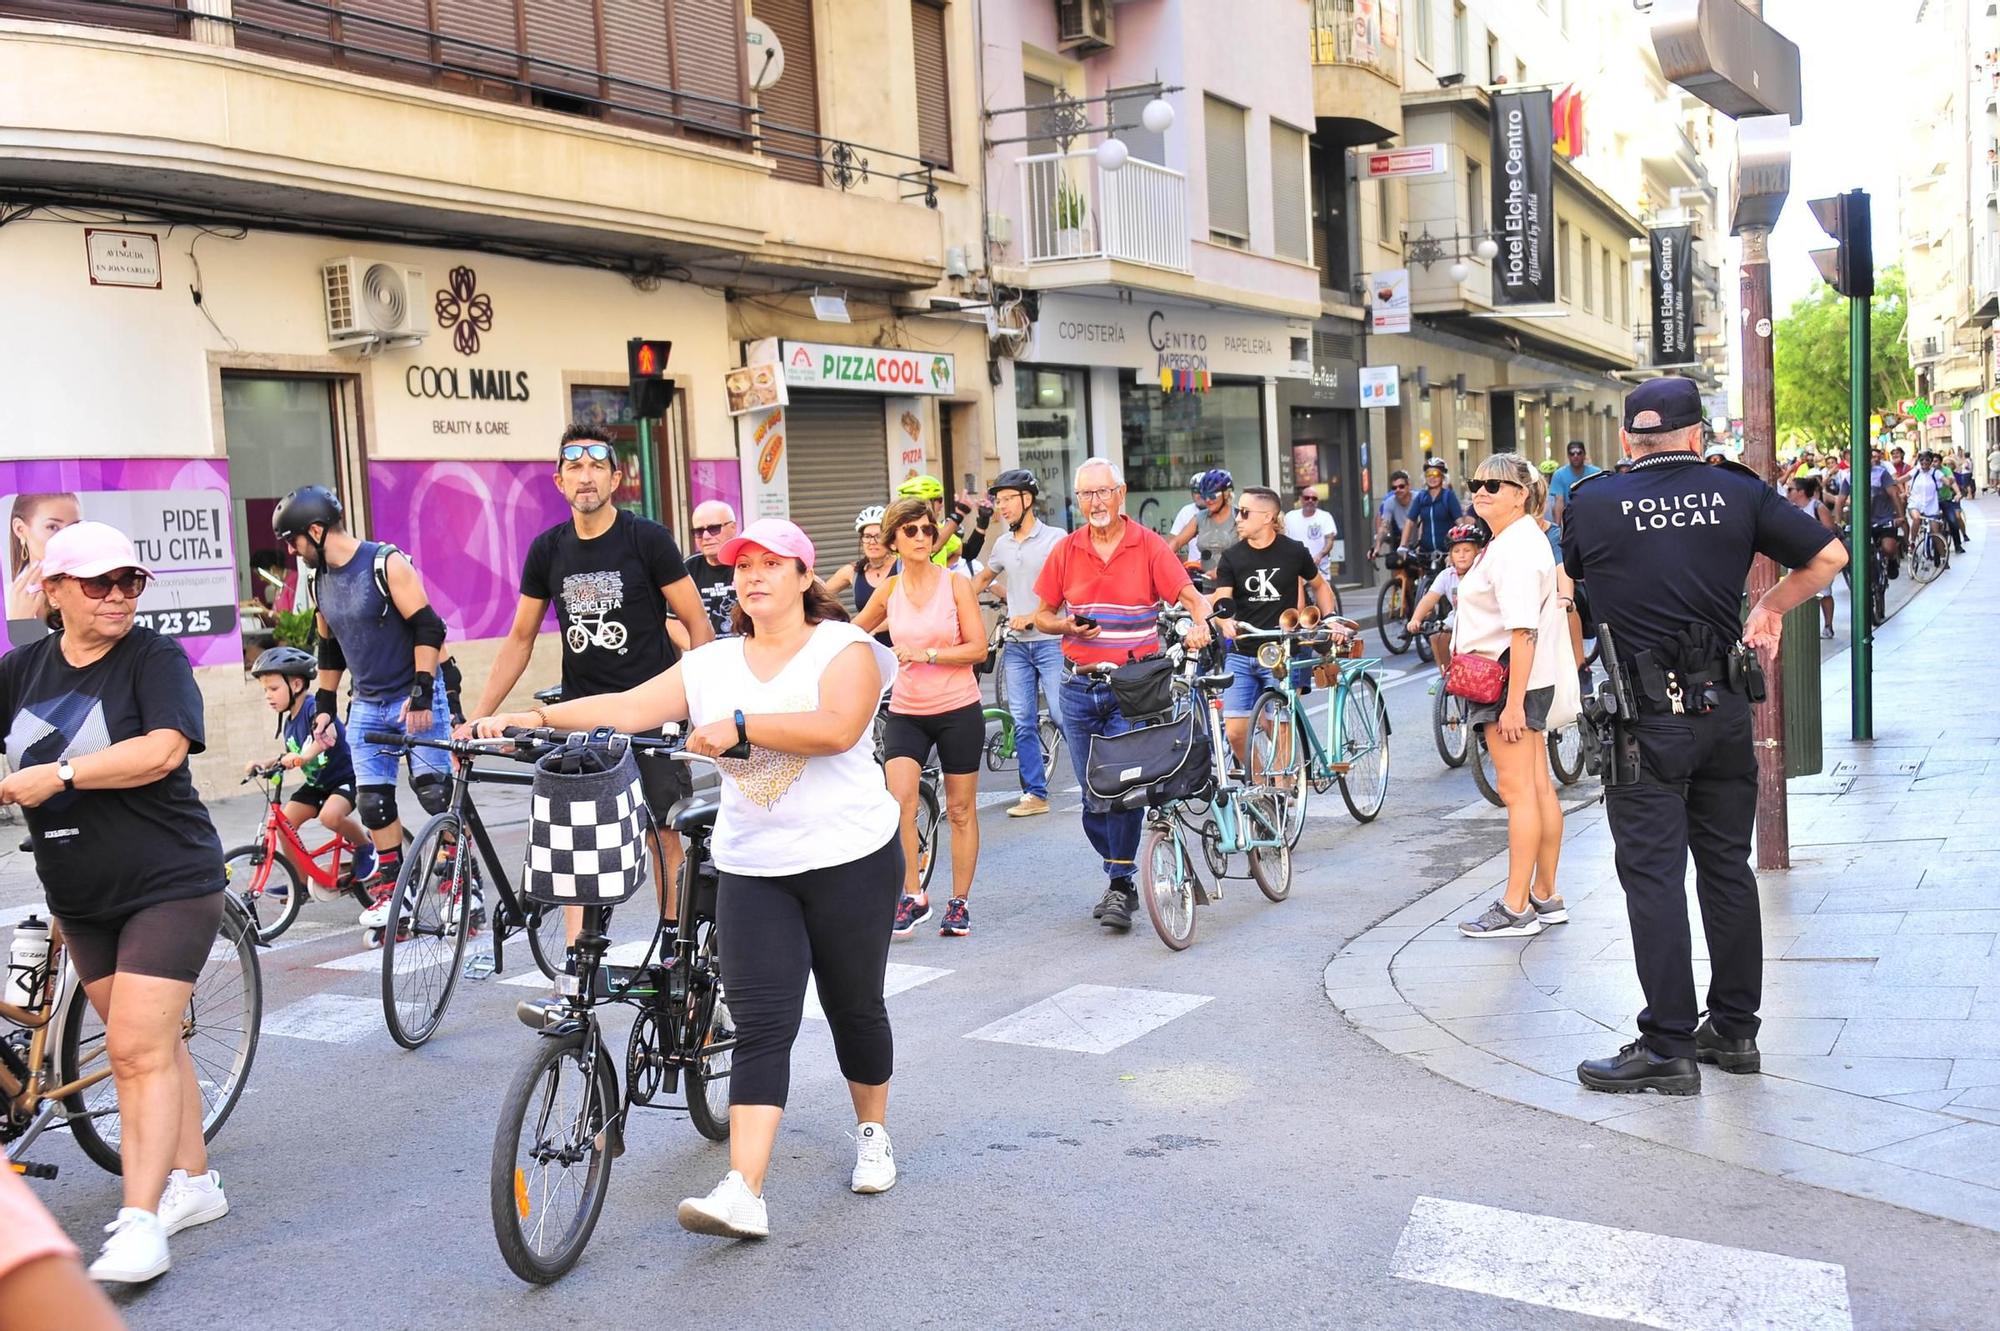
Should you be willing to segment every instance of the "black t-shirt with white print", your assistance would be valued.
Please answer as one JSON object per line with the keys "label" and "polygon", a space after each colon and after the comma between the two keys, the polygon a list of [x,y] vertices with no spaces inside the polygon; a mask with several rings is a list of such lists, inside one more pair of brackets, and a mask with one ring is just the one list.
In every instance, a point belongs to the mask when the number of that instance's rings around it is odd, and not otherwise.
{"label": "black t-shirt with white print", "polygon": [[525,597],[554,602],[563,648],[561,685],[566,699],[624,692],[667,670],[678,657],[664,626],[667,610],[662,589],[686,577],[688,572],[672,535],[663,525],[622,510],[603,534],[587,540],[580,537],[569,519],[540,534],[528,549],[520,590]]}
{"label": "black t-shirt with white print", "polygon": [[[1275,630],[1283,610],[1299,607],[1301,587],[1319,574],[1306,545],[1290,537],[1278,534],[1270,545],[1260,550],[1241,540],[1221,554],[1215,576],[1216,587],[1229,587],[1236,607],[1235,619],[1241,624],[1260,630]],[[1265,640],[1238,638],[1235,648],[1241,654],[1254,656]]]}
{"label": "black t-shirt with white print", "polygon": [[[60,920],[117,921],[147,906],[224,890],[221,842],[183,760],[175,770],[145,786],[63,791],[25,814],[49,908]],[[136,625],[100,659],[78,669],[61,652],[61,635],[52,635],[0,657],[0,730],[8,757],[15,770],[90,754],[157,730],[174,730],[188,738],[190,755],[204,751],[204,709],[188,658],[176,641]]]}
{"label": "black t-shirt with white print", "polygon": [[736,605],[733,566],[711,564],[705,557],[698,556],[688,562],[688,570],[701,596],[706,613],[717,636],[733,635],[732,612]]}

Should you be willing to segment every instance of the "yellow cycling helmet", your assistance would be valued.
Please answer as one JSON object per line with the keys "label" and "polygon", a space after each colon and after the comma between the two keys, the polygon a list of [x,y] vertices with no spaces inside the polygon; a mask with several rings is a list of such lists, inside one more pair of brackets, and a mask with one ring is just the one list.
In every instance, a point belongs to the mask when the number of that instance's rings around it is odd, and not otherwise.
{"label": "yellow cycling helmet", "polygon": [[1554,459],[1544,459],[1539,465],[1540,471],[1545,475],[1553,475],[1558,469],[1558,465]]}
{"label": "yellow cycling helmet", "polygon": [[927,475],[918,475],[907,479],[899,485],[896,493],[898,498],[931,501],[943,499],[945,495],[944,487],[937,478]]}

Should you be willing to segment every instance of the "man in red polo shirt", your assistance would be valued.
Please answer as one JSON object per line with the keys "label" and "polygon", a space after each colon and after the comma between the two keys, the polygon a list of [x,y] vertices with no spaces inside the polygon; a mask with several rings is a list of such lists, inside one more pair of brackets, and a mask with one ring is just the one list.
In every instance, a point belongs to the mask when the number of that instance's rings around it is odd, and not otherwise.
{"label": "man in red polo shirt", "polygon": [[[1119,711],[1109,683],[1100,676],[1073,673],[1076,666],[1103,663],[1117,665],[1158,651],[1157,621],[1160,602],[1177,600],[1197,615],[1188,643],[1198,649],[1207,644],[1209,607],[1164,539],[1125,516],[1126,485],[1117,464],[1095,457],[1078,468],[1075,478],[1076,502],[1085,522],[1050,552],[1035,586],[1038,630],[1062,636],[1066,666],[1058,720],[1081,786],[1084,779],[1091,736],[1123,733],[1132,725]],[[1092,914],[1106,928],[1128,932],[1138,896],[1132,873],[1145,811],[1112,809],[1084,792],[1085,834],[1101,858],[1110,884]]]}

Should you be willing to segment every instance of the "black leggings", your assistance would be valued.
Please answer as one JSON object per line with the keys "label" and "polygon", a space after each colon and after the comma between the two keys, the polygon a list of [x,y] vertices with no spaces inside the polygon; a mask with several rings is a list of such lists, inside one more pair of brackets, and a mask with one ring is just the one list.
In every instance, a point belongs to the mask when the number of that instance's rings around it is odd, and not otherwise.
{"label": "black leggings", "polygon": [[881,849],[850,863],[788,876],[766,877],[721,873],[717,920],[725,994],[737,1035],[730,1080],[731,1104],[785,1107],[789,1083],[789,1057],[801,1024],[808,971],[817,979],[820,1001],[830,1025],[840,1069],[849,1081],[872,1086],[890,1081],[894,1047],[883,995],[885,970],[904,871],[900,838],[893,835]]}

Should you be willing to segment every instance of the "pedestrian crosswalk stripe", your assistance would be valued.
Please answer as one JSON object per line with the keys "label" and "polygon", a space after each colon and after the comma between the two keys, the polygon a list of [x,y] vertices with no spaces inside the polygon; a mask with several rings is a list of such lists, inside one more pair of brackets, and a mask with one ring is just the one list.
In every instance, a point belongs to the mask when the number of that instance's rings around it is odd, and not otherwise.
{"label": "pedestrian crosswalk stripe", "polygon": [[1844,1267],[1775,1254],[1420,1195],[1415,1202],[1392,1259],[1391,1273],[1398,1278],[1673,1331],[1853,1331]]}
{"label": "pedestrian crosswalk stripe", "polygon": [[[362,952],[319,963],[315,968],[349,972],[366,972],[380,974],[381,968],[382,948],[372,948]],[[438,948],[397,947],[397,974],[406,974],[413,970],[438,964]],[[468,939],[467,960],[476,954],[473,944]]]}
{"label": "pedestrian crosswalk stripe", "polygon": [[384,1029],[383,1006],[379,998],[327,993],[319,993],[301,999],[268,1014],[262,1019],[261,1034],[326,1043],[352,1044]]}
{"label": "pedestrian crosswalk stripe", "polygon": [[1084,984],[1076,985],[970,1033],[964,1038],[1088,1053],[1107,1053],[1211,1001],[1213,996]]}
{"label": "pedestrian crosswalk stripe", "polygon": [[[644,962],[652,945],[650,937],[615,944],[608,949],[605,956],[605,963],[616,966],[636,967]],[[552,984],[551,980],[530,962],[528,968],[522,972],[505,978],[498,982],[504,985],[548,989]]]}
{"label": "pedestrian crosswalk stripe", "polygon": [[[952,970],[891,962],[887,964],[884,985],[884,998],[889,997],[952,974]],[[826,1019],[819,1001],[816,984],[808,981],[804,1003],[804,1016],[809,1019],[822,1021]]]}

